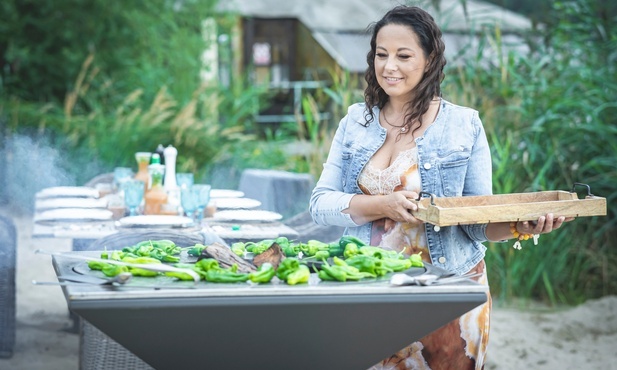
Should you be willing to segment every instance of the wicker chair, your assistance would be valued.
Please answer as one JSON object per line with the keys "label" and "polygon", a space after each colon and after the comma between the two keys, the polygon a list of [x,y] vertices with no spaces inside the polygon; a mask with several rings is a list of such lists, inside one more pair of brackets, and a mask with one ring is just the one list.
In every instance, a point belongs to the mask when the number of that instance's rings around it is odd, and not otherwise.
{"label": "wicker chair", "polygon": [[16,293],[15,287],[16,245],[16,230],[14,224],[10,219],[0,216],[0,358],[8,358],[12,357],[15,343],[15,315]]}
{"label": "wicker chair", "polygon": [[[80,341],[80,370],[129,369],[153,369],[152,367],[114,340],[85,320],[81,320]],[[179,246],[184,247],[206,242],[209,237],[199,234],[192,234],[171,230],[147,231],[122,231],[94,241],[87,249],[88,250],[119,249],[146,240],[160,240],[165,239],[174,241]]]}

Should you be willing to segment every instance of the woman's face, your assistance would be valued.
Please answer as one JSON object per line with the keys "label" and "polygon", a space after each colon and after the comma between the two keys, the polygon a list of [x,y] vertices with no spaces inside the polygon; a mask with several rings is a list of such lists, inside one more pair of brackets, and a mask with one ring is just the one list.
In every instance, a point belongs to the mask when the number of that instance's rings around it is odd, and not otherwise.
{"label": "woman's face", "polygon": [[416,34],[410,27],[396,24],[389,24],[380,29],[376,37],[376,48],[374,64],[376,77],[380,86],[391,99],[402,98],[402,100],[408,101],[411,95],[412,90],[416,87],[421,80],[425,72],[428,63],[423,50],[420,45]]}

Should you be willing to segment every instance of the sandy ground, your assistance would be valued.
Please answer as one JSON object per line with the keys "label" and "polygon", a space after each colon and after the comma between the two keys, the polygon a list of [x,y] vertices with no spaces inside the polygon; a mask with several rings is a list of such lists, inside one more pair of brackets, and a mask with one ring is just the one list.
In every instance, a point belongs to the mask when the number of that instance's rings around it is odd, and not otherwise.
{"label": "sandy ground", "polygon": [[[617,348],[617,296],[610,296],[597,300],[592,300],[580,306],[557,310],[538,305],[528,308],[509,308],[498,305],[493,312],[490,344],[486,369],[617,369],[617,357],[614,353]],[[44,239],[32,239],[32,224],[30,215],[13,216],[18,232],[17,274],[16,278],[17,290],[16,344],[13,357],[9,359],[0,359],[0,370],[65,370],[78,369],[79,337],[75,334],[70,334],[62,330],[70,326],[66,303],[60,287],[32,286],[32,280],[56,281],[50,256],[34,254],[34,250],[41,248],[56,251],[68,251],[72,248],[70,240]],[[9,211],[0,207],[0,214],[8,215]]]}

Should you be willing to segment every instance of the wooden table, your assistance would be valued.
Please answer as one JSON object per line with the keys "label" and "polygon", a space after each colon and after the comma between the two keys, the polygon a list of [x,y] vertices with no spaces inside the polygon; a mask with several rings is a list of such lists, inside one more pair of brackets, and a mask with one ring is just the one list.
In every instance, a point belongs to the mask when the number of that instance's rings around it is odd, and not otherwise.
{"label": "wooden table", "polygon": [[[134,278],[127,287],[107,288],[96,285],[64,286],[63,290],[70,309],[158,370],[173,369],[329,369],[365,369],[486,301],[488,287],[469,280],[450,285],[396,287],[389,284],[388,280],[349,283],[321,282],[313,275],[308,285],[290,286],[283,284],[252,285],[247,283],[227,284],[180,282],[163,282],[164,278]],[[77,266],[85,262],[65,255],[53,256],[53,265],[58,275],[76,274]],[[95,256],[99,252],[70,252]],[[130,287],[132,283],[143,287]]]}

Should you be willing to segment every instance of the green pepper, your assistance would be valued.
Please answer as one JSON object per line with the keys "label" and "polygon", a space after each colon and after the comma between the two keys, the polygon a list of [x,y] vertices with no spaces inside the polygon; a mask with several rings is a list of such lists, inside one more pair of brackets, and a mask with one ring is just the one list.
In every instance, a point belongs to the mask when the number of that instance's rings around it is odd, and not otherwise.
{"label": "green pepper", "polygon": [[329,245],[320,241],[316,240],[308,240],[306,244],[300,244],[300,249],[303,253],[304,254],[308,256],[313,256],[320,251],[328,251],[329,249]]}
{"label": "green pepper", "polygon": [[143,256],[135,258],[127,256],[125,256],[122,260],[123,262],[135,264],[159,264],[162,262],[161,261],[155,258],[149,257],[145,257]]}
{"label": "green pepper", "polygon": [[228,269],[211,269],[206,272],[206,281],[217,283],[227,283],[246,282],[249,278],[249,274],[243,273],[238,273]]}
{"label": "green pepper", "polygon": [[[347,275],[344,271],[339,268],[336,268],[336,264],[335,266],[331,266],[327,264],[325,264],[320,272],[321,273],[322,272],[326,274],[333,280],[344,282],[347,280]],[[318,275],[319,277],[319,272]]]}
{"label": "green pepper", "polygon": [[236,242],[231,245],[231,251],[238,256],[243,257],[246,252],[245,243],[243,242]]}
{"label": "green pepper", "polygon": [[298,259],[294,258],[285,258],[279,265],[277,269],[276,274],[278,278],[284,281],[286,281],[289,274],[296,270],[300,265],[300,263]]}
{"label": "green pepper", "polygon": [[358,245],[352,242],[348,243],[347,243],[344,249],[343,257],[347,259],[357,255],[359,254],[359,249]]}
{"label": "green pepper", "polygon": [[187,251],[188,255],[192,256],[199,257],[204,249],[207,247],[201,244],[195,244],[194,246],[189,248]]}
{"label": "green pepper", "polygon": [[287,237],[281,236],[282,237],[278,237],[274,240],[274,244],[275,243],[281,247],[281,249],[283,249],[289,247],[290,243],[289,239]]}
{"label": "green pepper", "polygon": [[274,240],[268,239],[267,240],[263,240],[257,243],[251,242],[246,243],[245,245],[246,251],[250,252],[256,255],[260,254],[264,252],[274,243]]}
{"label": "green pepper", "polygon": [[345,247],[341,247],[339,242],[337,241],[338,242],[333,242],[328,244],[328,251],[330,256],[344,257],[344,253]]}
{"label": "green pepper", "polygon": [[375,256],[379,258],[385,257],[388,258],[395,258],[395,259],[400,257],[400,254],[398,252],[391,250],[386,250],[382,248],[378,247],[370,246],[363,246],[359,248],[359,253],[364,255]]}
{"label": "green pepper", "polygon": [[352,257],[345,260],[347,264],[356,268],[362,272],[367,272],[372,274],[376,276],[381,275],[380,270],[381,264],[380,260],[370,256],[361,255],[357,255]]}
{"label": "green pepper", "polygon": [[141,268],[130,268],[129,270],[133,276],[150,277],[154,277],[159,275],[159,272],[145,269]]}
{"label": "green pepper", "polygon": [[383,258],[381,259],[383,266],[384,266],[391,269],[396,272],[403,271],[410,268],[412,265],[412,263],[410,259],[399,259],[387,258]]}
{"label": "green pepper", "polygon": [[318,276],[321,280],[328,281],[336,281],[336,279],[335,279],[331,276],[324,270],[319,270],[318,272]]}
{"label": "green pepper", "polygon": [[91,260],[93,261],[88,261],[88,267],[92,270],[99,270],[99,271],[103,270],[104,267],[111,264],[100,261]]}
{"label": "green pepper", "polygon": [[409,259],[411,262],[411,266],[414,267],[424,267],[424,263],[422,259],[421,254],[423,252],[418,252],[420,253],[412,254],[409,258]]}
{"label": "green pepper", "polygon": [[213,269],[220,269],[220,265],[216,259],[208,258],[204,258],[206,259],[199,260],[195,265],[197,269],[200,269],[206,272]]}
{"label": "green pepper", "polygon": [[106,248],[106,246],[103,252],[101,252],[100,258],[103,259],[109,259],[109,254]]}
{"label": "green pepper", "polygon": [[170,262],[175,263],[180,262],[180,257],[169,254],[165,254],[162,259],[163,262]]}
{"label": "green pepper", "polygon": [[283,252],[286,257],[297,257],[300,251],[300,244],[296,243],[289,243],[281,247]]}
{"label": "green pepper", "polygon": [[290,285],[294,285],[302,283],[308,283],[310,276],[310,272],[309,268],[305,265],[300,265],[297,269],[293,271],[289,274],[287,276],[286,282]]}
{"label": "green pepper", "polygon": [[180,280],[187,281],[194,281],[194,277],[189,274],[184,272],[174,271],[169,271],[164,273],[166,275],[164,276],[174,277]]}
{"label": "green pepper", "polygon": [[271,263],[264,263],[257,269],[259,270],[249,273],[248,279],[255,283],[266,283],[270,282],[272,278],[276,275],[276,271]]}
{"label": "green pepper", "polygon": [[102,270],[103,274],[109,277],[113,277],[123,272],[128,272],[129,270],[127,266],[121,265],[110,264],[106,264],[106,266],[104,266]]}
{"label": "green pepper", "polygon": [[109,259],[113,260],[120,261],[124,258],[127,253],[120,251],[112,251],[112,252]]}
{"label": "green pepper", "polygon": [[358,269],[352,266],[348,265],[343,261],[335,257],[334,259],[335,265],[330,266],[326,263],[322,268],[326,273],[336,280],[344,282],[348,280],[360,280],[364,278],[373,278],[377,275],[367,272],[362,272]]}
{"label": "green pepper", "polygon": [[346,236],[342,236],[339,240],[339,244],[342,248],[346,248],[347,244],[352,243],[356,244],[356,246],[361,247],[367,245],[367,244],[360,239],[356,237],[348,235],[344,235]]}

